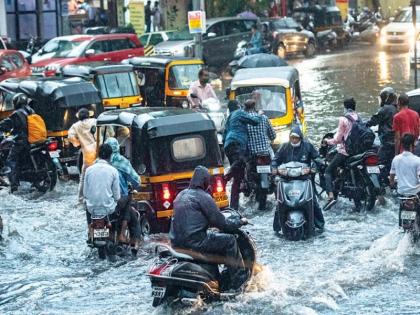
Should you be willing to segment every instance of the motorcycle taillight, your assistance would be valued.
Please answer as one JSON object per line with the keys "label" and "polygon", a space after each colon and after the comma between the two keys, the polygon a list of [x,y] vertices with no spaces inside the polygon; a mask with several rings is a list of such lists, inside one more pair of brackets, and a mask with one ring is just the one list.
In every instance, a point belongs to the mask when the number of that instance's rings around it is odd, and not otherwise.
{"label": "motorcycle taillight", "polygon": [[58,141],[55,140],[48,143],[48,151],[56,151],[58,148]]}
{"label": "motorcycle taillight", "polygon": [[374,166],[378,165],[378,156],[376,155],[370,155],[365,158],[365,165],[372,166]]}
{"label": "motorcycle taillight", "polygon": [[169,267],[167,263],[162,263],[164,264],[154,265],[152,266],[149,271],[149,274],[154,275],[161,275],[163,271],[167,269]]}
{"label": "motorcycle taillight", "polygon": [[258,156],[256,160],[257,165],[270,165],[271,161],[270,156],[266,155],[264,156]]}
{"label": "motorcycle taillight", "polygon": [[213,192],[216,193],[221,193],[225,191],[225,184],[223,178],[220,176],[215,176],[213,180]]}
{"label": "motorcycle taillight", "polygon": [[416,206],[416,204],[414,200],[410,199],[408,200],[404,200],[403,203],[403,208],[409,210],[415,210]]}
{"label": "motorcycle taillight", "polygon": [[91,224],[92,228],[97,229],[101,229],[105,227],[106,225],[106,220],[104,219],[92,219],[92,220]]}

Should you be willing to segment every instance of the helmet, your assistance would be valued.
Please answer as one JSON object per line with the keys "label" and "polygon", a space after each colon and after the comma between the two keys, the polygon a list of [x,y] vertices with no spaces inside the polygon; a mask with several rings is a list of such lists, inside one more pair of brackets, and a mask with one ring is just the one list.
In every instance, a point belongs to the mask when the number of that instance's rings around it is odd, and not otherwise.
{"label": "helmet", "polygon": [[12,103],[15,109],[19,109],[28,104],[28,98],[25,94],[21,93],[18,93],[14,95],[12,99]]}
{"label": "helmet", "polygon": [[379,95],[379,101],[381,106],[385,105],[386,104],[393,104],[395,101],[397,97],[397,96],[394,89],[391,87],[384,87],[386,88],[382,89]]}

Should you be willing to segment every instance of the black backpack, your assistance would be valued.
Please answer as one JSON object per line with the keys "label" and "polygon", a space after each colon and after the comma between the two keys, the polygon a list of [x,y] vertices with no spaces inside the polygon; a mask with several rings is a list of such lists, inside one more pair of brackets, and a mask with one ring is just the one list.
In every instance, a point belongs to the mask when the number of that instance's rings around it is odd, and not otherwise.
{"label": "black backpack", "polygon": [[348,119],[352,124],[352,126],[347,138],[344,141],[345,148],[347,153],[351,156],[363,153],[372,148],[375,139],[375,135],[373,131],[369,128],[359,119],[355,120],[349,115],[343,116]]}

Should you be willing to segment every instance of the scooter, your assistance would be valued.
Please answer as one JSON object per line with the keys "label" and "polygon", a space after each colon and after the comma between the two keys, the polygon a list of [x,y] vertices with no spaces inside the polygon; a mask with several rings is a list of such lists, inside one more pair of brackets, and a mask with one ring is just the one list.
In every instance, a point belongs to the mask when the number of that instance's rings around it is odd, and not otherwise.
{"label": "scooter", "polygon": [[411,233],[415,241],[419,240],[420,234],[420,201],[418,196],[399,196],[400,203],[399,216],[399,226],[407,233]]}
{"label": "scooter", "polygon": [[298,162],[289,162],[278,167],[276,179],[277,187],[276,193],[277,207],[275,214],[273,228],[275,232],[281,231],[286,238],[290,240],[297,241],[309,238],[314,235],[314,197],[313,185],[311,179],[312,170],[308,165]]}
{"label": "scooter", "polygon": [[[149,270],[148,275],[150,279],[152,287],[153,306],[156,307],[164,303],[170,304],[179,302],[188,305],[194,304],[201,299],[207,302],[218,300],[224,300],[235,297],[238,293],[228,293],[229,283],[223,277],[223,271],[221,274],[218,267],[223,264],[223,259],[211,255],[207,255],[183,249],[175,249],[165,244],[156,245],[155,251],[158,256]],[[254,241],[246,231],[238,228],[234,233],[248,273],[248,278],[244,284],[244,287],[248,283],[252,276],[256,261],[256,247]],[[226,217],[235,216],[240,214],[233,210],[226,210],[222,212]],[[222,291],[222,287],[227,289]]]}

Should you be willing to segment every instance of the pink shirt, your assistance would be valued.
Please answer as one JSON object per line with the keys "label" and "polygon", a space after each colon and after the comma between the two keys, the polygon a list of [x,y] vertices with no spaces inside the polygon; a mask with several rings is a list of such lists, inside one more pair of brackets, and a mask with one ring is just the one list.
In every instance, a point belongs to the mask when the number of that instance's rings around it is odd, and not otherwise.
{"label": "pink shirt", "polygon": [[[333,138],[327,140],[328,145],[337,145],[337,146],[338,153],[348,156],[348,155],[345,148],[344,142],[347,138],[350,132],[352,125],[352,124],[349,119],[345,117],[341,117],[340,116],[339,121],[338,129]],[[346,115],[350,115],[354,120],[358,120],[358,116],[356,112],[351,112]]]}
{"label": "pink shirt", "polygon": [[[195,94],[203,101],[210,98],[214,98],[217,99],[217,97],[214,91],[212,86],[208,83],[203,87],[200,83],[198,79],[197,81],[193,82],[190,87],[189,90],[188,95]],[[189,95],[189,98],[192,104],[196,107],[199,105],[199,100],[192,98]]]}

